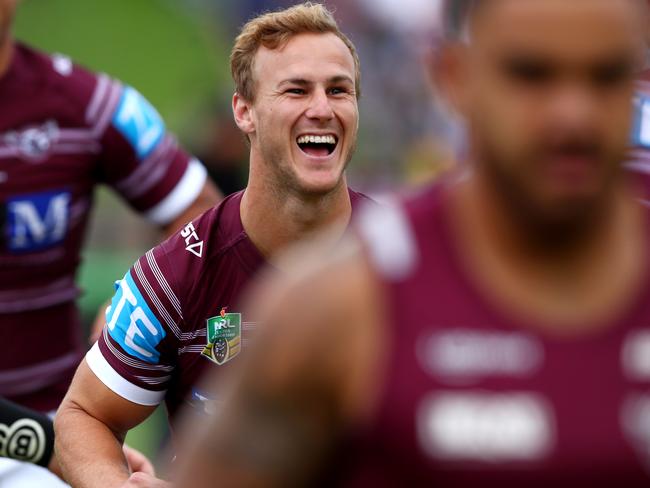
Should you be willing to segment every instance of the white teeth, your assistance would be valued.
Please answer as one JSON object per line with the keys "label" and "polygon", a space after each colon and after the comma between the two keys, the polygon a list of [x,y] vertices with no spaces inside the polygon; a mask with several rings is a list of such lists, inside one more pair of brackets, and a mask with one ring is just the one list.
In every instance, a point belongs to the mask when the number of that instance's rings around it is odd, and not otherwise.
{"label": "white teeth", "polygon": [[336,144],[336,138],[332,135],[325,135],[321,136],[317,135],[303,135],[298,138],[297,141],[298,144],[309,143],[319,143]]}

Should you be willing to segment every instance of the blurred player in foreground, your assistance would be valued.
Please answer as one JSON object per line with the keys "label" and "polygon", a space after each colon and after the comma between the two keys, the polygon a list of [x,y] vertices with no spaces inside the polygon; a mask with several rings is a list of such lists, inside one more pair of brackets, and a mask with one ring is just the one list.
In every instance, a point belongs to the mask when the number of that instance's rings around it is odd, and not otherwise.
{"label": "blurred player in foreground", "polygon": [[339,29],[331,14],[321,4],[303,4],[251,20],[236,39],[230,60],[236,88],[232,106],[236,123],[250,141],[250,163],[248,187],[242,192],[236,193],[141,258],[119,284],[103,335],[87,355],[78,370],[56,419],[57,451],[65,476],[74,486],[85,487],[157,482],[129,477],[119,445],[126,432],[146,418],[163,399],[173,420],[181,404],[189,404],[195,414],[204,417],[220,400],[194,387],[206,370],[221,374],[238,363],[236,356],[243,350],[256,325],[239,309],[240,296],[248,283],[265,263],[272,262],[280,249],[331,224],[339,237],[343,235],[356,204],[369,198],[348,189],[344,171],[353,154],[358,126],[359,64],[354,46]]}
{"label": "blurred player in foreground", "polygon": [[[95,188],[100,182],[110,185],[136,210],[169,234],[218,201],[218,195],[213,185],[207,181],[204,167],[180,149],[155,110],[137,91],[105,76],[91,73],[74,65],[67,57],[40,53],[13,39],[10,31],[17,0],[0,0],[0,177],[0,344],[0,395],[42,412],[51,412],[58,406],[86,349],[75,300],[79,294],[75,279]],[[19,487],[24,472],[30,486],[48,486],[46,471],[4,460],[0,464],[0,486]]]}
{"label": "blurred player in foreground", "polygon": [[210,423],[197,423],[180,450],[184,455],[177,486],[472,486],[490,487],[607,486],[647,486],[650,481],[650,266],[650,214],[639,202],[634,178],[622,171],[631,126],[634,79],[644,60],[645,1],[633,0],[483,0],[460,2],[471,10],[458,39],[450,40],[442,54],[440,80],[467,126],[472,172],[359,219],[358,232],[325,265],[308,255],[295,257],[296,272],[283,280],[273,279],[256,300],[264,326],[246,359],[246,369],[230,400]]}

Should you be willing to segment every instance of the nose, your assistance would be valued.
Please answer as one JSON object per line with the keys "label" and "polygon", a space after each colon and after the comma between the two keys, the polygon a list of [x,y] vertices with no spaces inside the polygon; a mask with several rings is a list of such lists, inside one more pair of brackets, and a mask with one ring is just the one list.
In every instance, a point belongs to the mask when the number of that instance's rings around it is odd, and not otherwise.
{"label": "nose", "polygon": [[309,119],[316,119],[320,121],[326,121],[331,119],[335,116],[326,91],[323,89],[318,89],[313,91],[311,96],[309,99],[309,105],[305,114]]}
{"label": "nose", "polygon": [[594,92],[582,86],[569,85],[556,90],[547,107],[557,128],[561,128],[567,130],[587,130],[592,128],[597,119],[598,115],[599,99]]}

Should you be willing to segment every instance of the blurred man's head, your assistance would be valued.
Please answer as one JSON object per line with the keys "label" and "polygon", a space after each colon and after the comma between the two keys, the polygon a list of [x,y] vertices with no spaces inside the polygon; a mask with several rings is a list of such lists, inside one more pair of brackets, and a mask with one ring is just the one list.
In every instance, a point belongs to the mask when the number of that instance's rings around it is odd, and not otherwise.
{"label": "blurred man's head", "polygon": [[454,22],[448,32],[456,38],[451,41],[445,66],[449,71],[442,75],[453,103],[466,121],[478,172],[525,218],[545,224],[579,225],[587,215],[594,215],[613,186],[628,145],[632,113],[633,82],[644,56],[644,2],[635,0],[453,0],[456,8],[448,12]]}
{"label": "blurred man's head", "polygon": [[354,151],[358,126],[359,62],[354,46],[340,30],[330,12],[323,5],[306,3],[288,9],[263,15],[246,24],[237,38],[231,56],[231,68],[236,87],[233,105],[236,122],[251,142],[251,179],[258,175],[271,187],[303,194],[321,194],[340,189],[344,183],[344,170]]}

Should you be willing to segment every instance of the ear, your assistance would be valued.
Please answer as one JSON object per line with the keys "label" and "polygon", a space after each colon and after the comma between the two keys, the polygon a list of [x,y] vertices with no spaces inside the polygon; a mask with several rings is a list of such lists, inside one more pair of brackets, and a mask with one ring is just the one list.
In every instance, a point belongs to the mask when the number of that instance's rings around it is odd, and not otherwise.
{"label": "ear", "polygon": [[234,93],[232,101],[232,108],[235,121],[240,130],[247,135],[252,134],[255,130],[255,124],[252,115],[252,104],[241,96],[239,93]]}
{"label": "ear", "polygon": [[430,63],[430,75],[434,85],[452,110],[459,115],[464,117],[469,103],[468,94],[468,87],[467,46],[460,42],[447,42],[436,53],[432,55]]}

